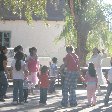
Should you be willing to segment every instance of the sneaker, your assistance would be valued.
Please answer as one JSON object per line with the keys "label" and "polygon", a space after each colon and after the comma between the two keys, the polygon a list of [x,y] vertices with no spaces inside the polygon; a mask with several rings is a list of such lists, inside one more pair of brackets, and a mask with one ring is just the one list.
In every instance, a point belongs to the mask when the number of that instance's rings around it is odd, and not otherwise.
{"label": "sneaker", "polygon": [[104,106],[108,106],[108,103],[104,103]]}
{"label": "sneaker", "polygon": [[92,106],[95,106],[97,104],[92,104]]}
{"label": "sneaker", "polygon": [[2,98],[1,100],[0,98],[0,102],[4,102],[6,101]]}
{"label": "sneaker", "polygon": [[67,104],[63,104],[61,103],[62,108],[63,107],[67,107],[68,105]]}
{"label": "sneaker", "polygon": [[87,106],[91,106],[91,103],[87,103]]}
{"label": "sneaker", "polygon": [[102,92],[101,91],[97,93],[98,96],[102,95]]}
{"label": "sneaker", "polygon": [[18,101],[13,101],[12,103],[13,105],[17,105],[18,103]]}
{"label": "sneaker", "polygon": [[18,103],[21,105],[24,105],[24,102],[23,101]]}
{"label": "sneaker", "polygon": [[24,101],[24,103],[28,103],[28,101]]}
{"label": "sneaker", "polygon": [[77,105],[77,103],[73,104],[70,104],[71,107],[76,107]]}

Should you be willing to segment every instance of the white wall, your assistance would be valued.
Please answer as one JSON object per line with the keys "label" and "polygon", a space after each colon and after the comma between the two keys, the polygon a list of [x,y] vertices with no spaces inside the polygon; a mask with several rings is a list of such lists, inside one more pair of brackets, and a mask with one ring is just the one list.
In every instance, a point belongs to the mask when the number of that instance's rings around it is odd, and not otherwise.
{"label": "white wall", "polygon": [[56,44],[53,42],[55,38],[59,35],[62,30],[64,22],[62,21],[57,22],[53,21],[48,21],[49,27],[46,27],[44,23],[45,22],[39,21],[34,21],[32,25],[28,25],[25,21],[18,20],[16,21],[10,21],[0,22],[0,31],[11,31],[11,47],[14,47],[18,45],[22,45],[24,48],[26,53],[28,52],[28,48],[34,46],[36,47],[38,51],[38,55],[41,56],[50,56],[52,58],[54,56],[58,58],[59,66],[61,62],[62,64],[62,58],[64,57],[65,53],[65,44],[64,40],[63,40]]}

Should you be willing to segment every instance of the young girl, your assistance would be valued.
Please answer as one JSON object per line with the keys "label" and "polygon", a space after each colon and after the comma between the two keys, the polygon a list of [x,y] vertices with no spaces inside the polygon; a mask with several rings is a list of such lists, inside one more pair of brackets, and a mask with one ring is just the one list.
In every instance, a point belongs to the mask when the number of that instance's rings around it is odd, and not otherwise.
{"label": "young girl", "polygon": [[57,59],[58,58],[54,57],[52,59],[52,65],[50,62],[50,75],[49,73],[50,79],[49,92],[50,93],[56,92],[55,91],[55,82],[57,75]]}
{"label": "young girl", "polygon": [[31,81],[31,91],[33,95],[33,89],[34,89],[36,84],[38,84],[37,72],[39,72],[39,64],[38,57],[36,53],[37,53],[37,49],[34,47],[33,47],[29,49],[30,55],[27,59],[28,60],[26,60],[29,73],[29,77],[28,75],[29,81]]}
{"label": "young girl", "polygon": [[47,66],[43,66],[41,69],[41,72],[39,76],[39,80],[40,92],[40,99],[39,103],[42,104],[46,104],[47,98],[47,89],[49,84],[48,73],[48,67]]}
{"label": "young girl", "polygon": [[[13,87],[14,85],[13,94],[13,104],[18,104],[18,102],[21,104],[23,104],[24,99],[23,98],[23,84],[24,76],[25,66],[25,62],[23,61],[24,55],[22,52],[17,52],[15,55],[15,59],[13,60],[11,64],[13,75]],[[19,102],[18,100],[19,97]]]}
{"label": "young girl", "polygon": [[87,71],[84,82],[88,83],[87,84],[87,92],[88,106],[94,105],[93,106],[96,104],[96,97],[95,93],[97,88],[97,83],[98,79],[97,81],[96,71],[94,67],[94,64],[93,63],[89,63],[88,71]]}

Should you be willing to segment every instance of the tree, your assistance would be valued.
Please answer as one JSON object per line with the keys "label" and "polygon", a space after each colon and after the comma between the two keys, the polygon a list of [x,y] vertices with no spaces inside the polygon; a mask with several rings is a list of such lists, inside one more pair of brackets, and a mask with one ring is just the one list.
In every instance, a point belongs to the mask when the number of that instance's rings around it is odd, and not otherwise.
{"label": "tree", "polygon": [[[69,15],[70,20],[66,19],[64,20],[67,21],[71,21],[72,24],[73,22],[73,27],[71,24],[71,28],[68,24],[67,25],[65,24],[63,32],[61,33],[61,37],[59,39],[63,37],[64,36],[69,38],[68,40],[72,39],[71,44],[73,44],[73,36],[74,36],[74,40],[77,41],[75,46],[77,46],[79,58],[80,58],[80,64],[81,66],[85,66],[86,62],[86,57],[89,51],[87,50],[96,46],[95,45],[97,46],[99,45],[96,45],[97,41],[98,43],[100,38],[98,38],[91,36],[92,37],[91,39],[88,37],[92,34],[96,34],[95,33],[95,31],[101,35],[98,37],[100,37],[104,39],[102,35],[105,33],[101,34],[101,31],[105,29],[106,23],[106,19],[104,13],[105,12],[110,10],[110,8],[106,6],[101,5],[98,1],[99,0],[67,0],[67,3],[69,7],[67,10],[68,10],[68,13],[72,15],[72,17]],[[73,30],[68,30],[72,28],[74,29],[75,33],[73,33]],[[75,34],[75,35],[72,36],[70,31],[72,31],[72,34]],[[89,40],[93,40],[92,41],[91,43],[89,43],[90,41]],[[68,31],[69,31],[69,34],[65,32]],[[68,16],[68,14],[66,13],[67,15],[65,16]],[[95,44],[93,46],[93,42],[94,44],[95,42]],[[92,44],[92,47],[90,44]],[[70,19],[73,18],[72,20]],[[64,22],[66,23],[68,22]],[[93,35],[95,36],[97,35]],[[111,8],[112,10],[112,7]]]}
{"label": "tree", "polygon": [[[93,32],[95,28],[99,27],[105,21],[106,21],[104,13],[104,10],[107,10],[100,4],[99,4],[98,0],[64,0],[67,2],[65,3],[67,7],[66,9],[65,24],[64,29],[59,38],[60,39],[65,36],[66,44],[74,44],[78,49],[78,53],[80,61],[81,66],[84,66],[86,61],[86,58],[88,51],[87,47],[88,35],[90,35],[90,32]],[[20,18],[24,16],[28,22],[28,23],[32,21],[32,15],[34,15],[38,16],[42,19],[45,20],[47,16],[46,11],[46,4],[48,0],[0,0],[1,3],[4,4],[7,9],[12,11],[14,14],[18,14],[20,17]],[[58,0],[49,0],[55,4]]]}
{"label": "tree", "polygon": [[45,20],[47,16],[46,10],[46,6],[47,0],[0,0],[0,5],[4,6],[5,8],[11,11],[13,12],[11,13],[18,15],[20,18],[25,17],[26,21],[29,23],[31,23],[32,19],[33,21],[32,15],[38,16],[39,17],[43,20]]}

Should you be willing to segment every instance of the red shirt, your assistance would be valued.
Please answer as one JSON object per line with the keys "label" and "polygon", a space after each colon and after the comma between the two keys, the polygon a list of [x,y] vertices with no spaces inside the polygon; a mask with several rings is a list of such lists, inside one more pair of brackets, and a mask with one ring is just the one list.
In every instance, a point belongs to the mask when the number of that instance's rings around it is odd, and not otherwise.
{"label": "red shirt", "polygon": [[41,74],[40,73],[39,78],[40,87],[44,88],[48,88],[49,84],[48,74]]}
{"label": "red shirt", "polygon": [[78,71],[79,67],[79,60],[78,56],[74,53],[68,53],[65,58],[65,62],[67,67],[67,71],[72,71],[70,72],[77,71]]}

